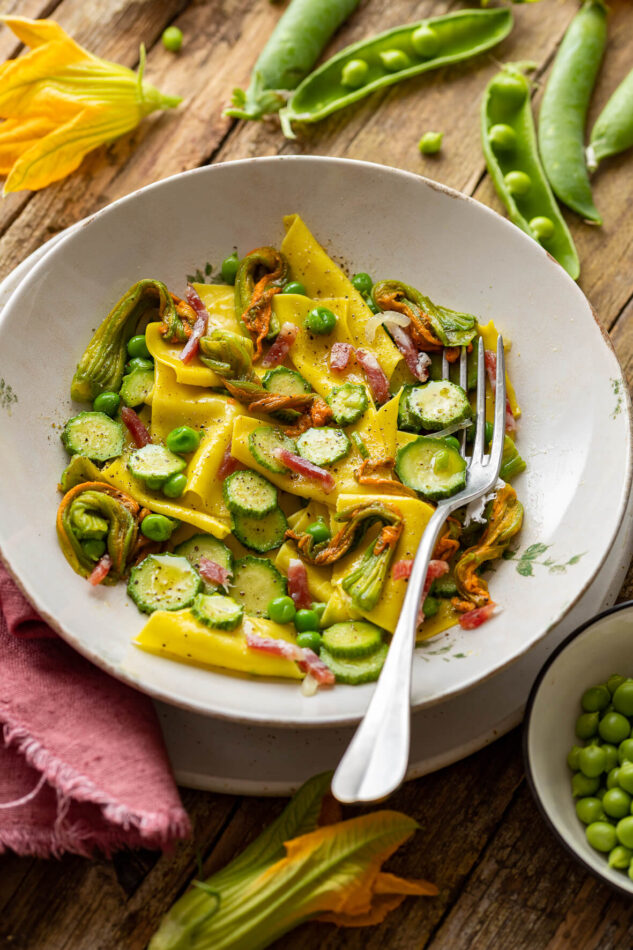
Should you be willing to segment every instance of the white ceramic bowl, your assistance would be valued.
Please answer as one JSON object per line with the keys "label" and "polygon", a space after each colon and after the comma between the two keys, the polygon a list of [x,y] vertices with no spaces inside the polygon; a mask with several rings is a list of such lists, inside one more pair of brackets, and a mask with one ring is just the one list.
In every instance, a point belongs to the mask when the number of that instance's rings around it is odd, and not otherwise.
{"label": "white ceramic bowl", "polygon": [[[372,687],[337,687],[306,699],[292,683],[257,681],[197,669],[145,654],[129,645],[143,621],[122,587],[93,590],[70,569],[57,547],[54,526],[59,497],[55,486],[66,459],[58,429],[77,410],[67,397],[73,370],[94,329],[122,293],[141,276],[157,276],[178,292],[188,274],[209,260],[216,265],[235,245],[242,251],[263,244],[278,244],[283,236],[282,215],[297,210],[328,250],[351,272],[364,269],[378,278],[401,278],[450,307],[475,312],[485,324],[491,317],[513,344],[508,364],[523,407],[519,444],[529,468],[515,483],[527,513],[515,560],[497,563],[492,585],[502,612],[477,631],[452,631],[416,651],[412,697],[415,706],[437,703],[480,682],[519,657],[561,620],[595,578],[614,540],[631,486],[630,401],[620,367],[582,292],[546,252],[507,221],[475,201],[409,173],[360,162],[312,157],[276,157],[210,166],[157,183],[111,205],[57,243],[35,267],[6,304],[0,323],[0,446],[0,550],[16,578],[44,616],[76,648],[111,673],[168,702],[215,716],[288,725],[318,725],[356,721],[365,709]],[[19,401],[6,399],[9,385]]]}
{"label": "white ceramic bowl", "polygon": [[585,827],[576,816],[574,799],[571,794],[571,773],[565,760],[572,745],[580,744],[574,730],[576,720],[581,711],[580,698],[585,689],[604,682],[614,673],[633,677],[633,601],[613,606],[573,632],[551,655],[534,683],[527,705],[523,738],[525,764],[529,785],[543,816],[564,847],[590,871],[629,896],[633,896],[633,882],[626,872],[608,867],[607,856],[594,850],[586,840]]}

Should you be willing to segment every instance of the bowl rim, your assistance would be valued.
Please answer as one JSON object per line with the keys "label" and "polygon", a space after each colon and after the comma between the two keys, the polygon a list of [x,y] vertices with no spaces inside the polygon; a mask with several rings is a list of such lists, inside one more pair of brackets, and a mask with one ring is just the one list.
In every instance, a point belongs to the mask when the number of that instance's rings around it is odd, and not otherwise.
{"label": "bowl rim", "polygon": [[564,639],[552,652],[541,668],[533,684],[526,704],[522,732],[522,752],[527,783],[539,811],[545,822],[563,848],[593,876],[620,894],[633,900],[633,881],[630,888],[616,883],[593,867],[585,858],[561,833],[547,812],[537,788],[529,753],[529,734],[533,711],[541,684],[550,667],[572,642],[611,615],[627,610],[633,610],[633,598],[607,608],[581,624]]}
{"label": "bowl rim", "polygon": [[[513,229],[559,269],[558,275],[573,287],[585,303],[624,380],[625,375],[610,337],[598,320],[595,309],[577,283],[551,255],[508,219],[478,200],[455,189],[417,173],[376,162],[333,156],[305,155],[271,155],[220,162],[189,169],[148,184],[113,201],[75,224],[33,266],[36,272],[44,268],[46,262],[78,233],[115,209],[141,195],[164,186],[174,181],[200,175],[212,174],[212,169],[257,164],[279,165],[283,162],[340,165],[378,170],[408,180],[417,185],[422,184],[447,197],[461,200],[477,208],[476,213],[493,217],[498,226]],[[66,632],[63,624],[40,604],[39,594],[17,575],[5,551],[0,536],[0,557],[20,590],[35,607],[42,617],[71,647],[110,675],[156,699],[214,718],[264,725],[268,724],[291,728],[303,728],[352,725],[360,721],[365,713],[329,715],[302,720],[277,719],[267,714],[260,716],[247,716],[201,706],[194,702],[185,703],[166,693],[161,687],[139,680],[95,654]],[[628,421],[630,448],[617,522],[609,542],[591,575],[548,625],[529,643],[523,646],[509,658],[482,674],[474,676],[444,694],[417,702],[411,709],[429,708],[468,691],[508,668],[548,635],[568,614],[585,594],[602,568],[620,528],[633,485],[633,406],[629,387],[624,385],[622,394]],[[29,272],[13,291],[2,309],[0,322],[19,296]]]}

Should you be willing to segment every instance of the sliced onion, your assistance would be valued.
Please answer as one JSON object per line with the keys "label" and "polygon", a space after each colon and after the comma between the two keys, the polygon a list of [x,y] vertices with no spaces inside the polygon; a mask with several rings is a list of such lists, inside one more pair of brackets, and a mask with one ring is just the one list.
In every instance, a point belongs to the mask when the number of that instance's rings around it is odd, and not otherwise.
{"label": "sliced onion", "polygon": [[410,324],[410,318],[396,311],[386,311],[373,315],[367,320],[365,328],[365,335],[368,343],[373,342],[378,328],[382,324],[406,327]]}
{"label": "sliced onion", "polygon": [[318,692],[319,685],[316,679],[309,673],[307,673],[302,682],[301,689],[302,694],[307,697],[313,696]]}
{"label": "sliced onion", "polygon": [[455,423],[441,430],[427,433],[427,437],[434,438],[444,438],[459,430],[466,429],[473,425],[473,420],[465,420],[459,423]]}

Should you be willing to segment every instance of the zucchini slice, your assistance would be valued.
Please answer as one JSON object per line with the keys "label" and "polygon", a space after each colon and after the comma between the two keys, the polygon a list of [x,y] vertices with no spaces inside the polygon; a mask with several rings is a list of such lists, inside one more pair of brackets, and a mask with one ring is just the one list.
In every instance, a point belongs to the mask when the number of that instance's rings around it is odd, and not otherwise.
{"label": "zucchini slice", "polygon": [[302,375],[296,371],[283,366],[279,366],[266,372],[262,379],[262,385],[268,392],[286,395],[303,395],[312,392],[312,388]]}
{"label": "zucchini slice", "polygon": [[289,438],[279,429],[267,425],[254,429],[249,436],[249,449],[254,459],[263,467],[274,473],[280,474],[287,471],[286,467],[274,454],[275,450],[283,448],[296,454],[297,447],[294,441]]}
{"label": "zucchini slice", "polygon": [[145,481],[149,480],[151,489],[158,487],[173,475],[182,472],[186,467],[186,460],[172,452],[163,445],[151,443],[141,447],[131,454],[127,462],[127,466],[132,475]]}
{"label": "zucchini slice", "polygon": [[345,426],[353,424],[364,414],[368,406],[368,399],[366,390],[364,386],[350,383],[346,383],[340,386],[333,387],[326,400],[333,413],[333,418],[336,423]]}
{"label": "zucchini slice", "polygon": [[123,402],[129,407],[133,408],[147,402],[154,386],[154,369],[136,369],[124,376],[120,391],[120,396]]}
{"label": "zucchini slice", "polygon": [[408,394],[408,408],[413,417],[419,421],[420,427],[428,431],[437,431],[471,418],[472,412],[467,393],[458,385],[448,380],[430,381],[422,386],[414,386]]}
{"label": "zucchini slice", "polygon": [[297,441],[297,450],[301,456],[316,465],[322,467],[331,465],[348,454],[351,447],[350,441],[344,430],[327,427],[311,428],[302,434]]}
{"label": "zucchini slice", "polygon": [[261,475],[251,470],[233,472],[223,483],[223,495],[230,512],[244,514],[256,518],[262,518],[277,507],[277,488]]}
{"label": "zucchini slice", "polygon": [[371,655],[351,658],[334,657],[324,645],[320,653],[320,657],[335,675],[337,682],[354,685],[376,681],[380,674],[388,652],[388,643],[382,643]]}
{"label": "zucchini slice", "polygon": [[247,548],[262,553],[272,550],[281,546],[285,538],[285,534],[288,527],[286,516],[280,508],[276,508],[262,517],[235,512],[232,517],[233,534]]}
{"label": "zucchini slice", "polygon": [[365,621],[349,621],[334,624],[322,631],[323,645],[333,657],[347,659],[368,656],[376,652],[382,643],[382,630],[373,624]]}
{"label": "zucchini slice", "polygon": [[191,608],[191,613],[197,620],[206,626],[221,630],[232,630],[240,624],[243,616],[243,607],[230,596],[218,594],[209,595],[205,594],[197,594]]}
{"label": "zucchini slice", "polygon": [[421,428],[421,422],[417,414],[413,413],[409,400],[412,392],[419,387],[409,384],[402,386],[402,391],[399,402],[397,426],[398,430],[419,433]]}
{"label": "zucchini slice", "polygon": [[186,558],[171,554],[151,554],[131,570],[127,588],[128,593],[141,612],[151,613],[157,609],[171,611],[178,610],[191,606],[202,585],[200,577]]}
{"label": "zucchini slice", "polygon": [[[174,550],[174,554],[185,557],[194,568],[198,571],[198,565],[201,557],[205,557],[221,566],[232,574],[233,570],[233,555],[227,546],[221,541],[210,535],[201,533],[195,535],[178,545]],[[220,586],[203,578],[203,592],[209,594],[218,590]]]}
{"label": "zucchini slice", "polygon": [[93,461],[105,461],[122,455],[124,440],[124,432],[121,423],[102,412],[96,411],[84,411],[73,417],[67,422],[61,436],[65,448],[73,455],[81,455]]}
{"label": "zucchini slice", "polygon": [[396,452],[395,470],[401,481],[431,501],[449,497],[460,491],[466,485],[466,462],[455,447],[442,439],[435,439],[431,437],[420,436]]}
{"label": "zucchini slice", "polygon": [[246,614],[268,618],[268,607],[271,601],[287,593],[287,580],[268,559],[251,556],[246,556],[235,563],[233,585],[230,589],[229,595],[241,606]]}

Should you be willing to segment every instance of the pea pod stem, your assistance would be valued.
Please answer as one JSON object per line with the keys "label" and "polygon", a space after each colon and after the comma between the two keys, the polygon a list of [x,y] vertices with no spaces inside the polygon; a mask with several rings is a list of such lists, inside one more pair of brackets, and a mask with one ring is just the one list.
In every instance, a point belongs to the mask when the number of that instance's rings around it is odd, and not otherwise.
{"label": "pea pod stem", "polygon": [[[506,9],[465,10],[401,26],[346,47],[307,76],[299,85],[280,114],[283,132],[289,138],[296,138],[291,125],[295,122],[310,123],[318,121],[378,89],[437,68],[472,57],[494,46],[507,36],[513,25],[512,13]],[[348,77],[350,63],[366,63],[367,69],[355,85]]]}
{"label": "pea pod stem", "polygon": [[580,272],[579,260],[573,240],[550,187],[539,158],[530,98],[530,84],[519,64],[509,64],[489,82],[484,95],[481,112],[482,145],[491,179],[513,222],[534,239],[538,239],[544,248],[565,268],[572,278],[577,279]]}
{"label": "pea pod stem", "polygon": [[277,112],[287,100],[287,92],[294,89],[312,68],[330,38],[355,9],[360,0],[292,0],[280,19],[254,66],[251,81],[246,92],[240,89],[234,90],[232,106],[226,109],[224,114],[230,117],[245,119],[260,119],[263,115]]}
{"label": "pea pod stem", "polygon": [[607,14],[603,0],[584,0],[582,7],[572,21],[564,37],[554,62],[541,105],[539,124],[539,146],[544,169],[554,192],[560,200],[586,220],[599,225],[602,219],[593,201],[585,157],[584,136],[588,108],[607,40]]}
{"label": "pea pod stem", "polygon": [[590,142],[586,153],[588,169],[592,172],[596,170],[601,160],[619,153],[633,146],[633,70],[631,70],[612,95],[596,121],[591,133]]}

